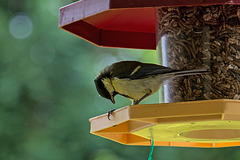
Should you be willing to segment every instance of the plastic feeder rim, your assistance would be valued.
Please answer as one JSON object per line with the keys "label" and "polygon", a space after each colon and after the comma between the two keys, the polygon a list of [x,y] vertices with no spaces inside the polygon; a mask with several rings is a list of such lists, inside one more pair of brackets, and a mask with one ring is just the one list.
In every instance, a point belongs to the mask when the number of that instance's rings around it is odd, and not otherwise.
{"label": "plastic feeder rim", "polygon": [[158,7],[175,6],[188,6],[205,5],[228,4],[240,4],[240,0],[193,0],[195,1],[187,0],[176,0],[172,1],[160,0],[133,0],[129,1],[123,0],[82,0],[60,8],[59,17],[59,28],[60,28],[69,32],[96,45],[104,47],[135,48],[140,49],[156,49],[156,10]]}

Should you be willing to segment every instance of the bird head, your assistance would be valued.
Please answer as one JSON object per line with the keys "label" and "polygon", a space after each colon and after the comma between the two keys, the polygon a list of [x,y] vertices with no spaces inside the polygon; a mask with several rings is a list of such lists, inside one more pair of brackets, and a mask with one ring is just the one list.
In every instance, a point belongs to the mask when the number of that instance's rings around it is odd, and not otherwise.
{"label": "bird head", "polygon": [[116,91],[115,93],[114,86],[113,88],[112,83],[110,77],[102,77],[104,76],[100,74],[100,75],[97,76],[94,81],[95,83],[95,85],[99,94],[103,97],[107,99],[111,100],[112,103],[115,104],[114,96],[118,93]]}

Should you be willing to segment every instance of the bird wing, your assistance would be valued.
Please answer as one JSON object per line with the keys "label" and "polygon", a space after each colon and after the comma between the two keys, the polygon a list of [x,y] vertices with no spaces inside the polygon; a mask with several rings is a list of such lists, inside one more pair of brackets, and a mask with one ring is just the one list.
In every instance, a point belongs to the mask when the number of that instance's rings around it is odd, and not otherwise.
{"label": "bird wing", "polygon": [[115,77],[122,78],[139,79],[144,78],[150,75],[162,74],[171,72],[177,70],[174,70],[170,68],[155,64],[146,63],[142,63],[137,61],[121,61],[123,62],[118,62],[112,65],[110,70],[112,70],[112,76]]}
{"label": "bird wing", "polygon": [[155,64],[142,63],[141,67],[130,76],[130,79],[135,79],[144,78],[151,75],[163,74],[168,73],[175,71],[177,71],[170,68]]}

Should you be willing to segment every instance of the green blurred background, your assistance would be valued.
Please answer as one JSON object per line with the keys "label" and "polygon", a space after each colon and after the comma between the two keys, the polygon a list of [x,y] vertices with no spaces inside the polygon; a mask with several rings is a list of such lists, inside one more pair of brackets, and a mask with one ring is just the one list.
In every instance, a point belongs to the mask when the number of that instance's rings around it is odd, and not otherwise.
{"label": "green blurred background", "polygon": [[[137,60],[148,62],[157,63],[157,58],[156,51],[130,49],[102,48],[97,47],[69,33],[58,28],[58,9],[63,6],[73,2],[70,0],[0,0],[0,97],[0,160],[130,160],[134,159],[139,160],[146,160],[150,151],[150,147],[139,147],[122,145],[96,136],[89,133],[89,118],[105,113],[114,108],[119,108],[130,104],[130,101],[118,96],[116,99],[118,105],[114,105],[109,101],[98,96],[93,81],[96,74],[107,65],[117,61],[126,60]],[[220,160],[234,160],[240,158],[240,154],[239,147],[212,149],[184,148],[177,147],[155,147],[153,156],[154,160],[198,160],[202,159],[207,160],[215,159]],[[158,102],[158,95],[157,93],[143,103],[154,103]]]}

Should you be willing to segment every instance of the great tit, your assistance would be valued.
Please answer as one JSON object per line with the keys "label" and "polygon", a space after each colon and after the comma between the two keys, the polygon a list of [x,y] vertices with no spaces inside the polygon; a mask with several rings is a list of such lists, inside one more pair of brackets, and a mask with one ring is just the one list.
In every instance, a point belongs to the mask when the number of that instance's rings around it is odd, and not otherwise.
{"label": "great tit", "polygon": [[164,81],[170,78],[174,78],[182,76],[200,74],[204,74],[209,72],[207,68],[203,68],[188,70],[179,70],[173,69],[166,67],[160,65],[147,63],[143,63],[136,61],[121,61],[108,66],[97,75],[94,81],[98,92],[101,96],[110,100],[115,104],[114,96],[118,94],[123,96],[132,100],[132,105],[136,105],[140,103],[144,99],[150,95],[158,91],[160,87]]}

